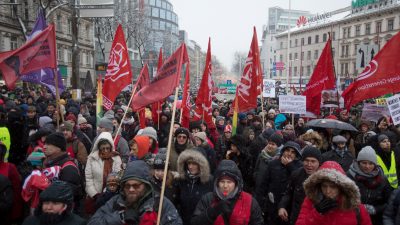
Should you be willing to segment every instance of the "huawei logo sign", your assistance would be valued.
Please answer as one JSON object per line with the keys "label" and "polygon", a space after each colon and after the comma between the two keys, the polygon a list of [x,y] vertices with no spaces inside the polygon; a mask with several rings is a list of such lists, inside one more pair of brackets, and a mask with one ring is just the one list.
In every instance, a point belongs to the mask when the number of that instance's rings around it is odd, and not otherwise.
{"label": "huawei logo sign", "polygon": [[303,26],[307,24],[307,18],[304,16],[300,16],[298,20],[297,21],[297,26],[299,27]]}
{"label": "huawei logo sign", "polygon": [[357,81],[365,79],[370,77],[377,71],[378,67],[378,62],[376,60],[372,60],[370,63],[361,74],[357,77]]}

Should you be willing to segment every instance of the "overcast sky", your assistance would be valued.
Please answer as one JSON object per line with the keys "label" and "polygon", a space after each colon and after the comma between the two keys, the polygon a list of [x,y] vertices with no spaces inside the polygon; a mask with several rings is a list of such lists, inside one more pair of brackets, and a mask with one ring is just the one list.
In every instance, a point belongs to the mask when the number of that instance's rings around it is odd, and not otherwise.
{"label": "overcast sky", "polygon": [[[262,26],[267,24],[268,8],[278,6],[284,8],[289,8],[289,0],[193,0],[170,0],[179,18],[179,25],[180,29],[186,30],[188,34],[188,38],[199,43],[203,50],[206,52],[208,37],[211,37],[211,51],[225,66],[230,71],[233,60],[233,55],[235,51],[243,51],[248,52],[250,47],[252,32],[252,27],[256,26],[259,42],[262,34]],[[350,6],[352,0],[336,0],[332,1],[312,0],[291,0],[292,9],[306,10],[315,13],[323,13]]]}

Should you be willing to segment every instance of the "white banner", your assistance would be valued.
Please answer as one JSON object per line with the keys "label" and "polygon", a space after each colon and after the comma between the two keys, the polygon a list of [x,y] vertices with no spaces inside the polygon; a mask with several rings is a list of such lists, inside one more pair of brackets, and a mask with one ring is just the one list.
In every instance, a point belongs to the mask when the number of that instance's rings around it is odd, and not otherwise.
{"label": "white banner", "polygon": [[302,114],[306,114],[306,96],[296,95],[280,95],[279,98],[279,109],[281,113],[285,113]]}
{"label": "white banner", "polygon": [[275,98],[275,80],[269,79],[263,79],[263,97]]}
{"label": "white banner", "polygon": [[386,97],[386,102],[390,112],[394,125],[396,125],[400,124],[400,95],[398,94],[391,97],[387,98]]}

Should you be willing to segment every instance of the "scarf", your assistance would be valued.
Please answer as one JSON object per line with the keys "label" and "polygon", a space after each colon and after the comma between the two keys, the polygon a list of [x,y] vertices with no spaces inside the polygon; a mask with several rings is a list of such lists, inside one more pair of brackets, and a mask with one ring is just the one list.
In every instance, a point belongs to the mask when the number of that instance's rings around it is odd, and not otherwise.
{"label": "scarf", "polygon": [[186,149],[187,145],[187,141],[185,144],[178,144],[178,143],[176,140],[174,144],[176,152],[179,154]]}
{"label": "scarf", "polygon": [[340,150],[337,148],[335,148],[335,152],[342,158],[344,158],[345,153],[348,151],[347,147],[344,148],[346,149]]}
{"label": "scarf", "polygon": [[102,159],[104,163],[103,168],[103,185],[102,189],[104,189],[106,187],[107,179],[108,175],[112,172],[113,163],[112,154],[110,153],[106,155],[103,154],[101,157],[101,161]]}
{"label": "scarf", "polygon": [[132,118],[128,120],[125,120],[125,119],[121,121],[123,125],[127,124],[128,125],[132,125],[134,123],[134,119]]}
{"label": "scarf", "polygon": [[265,150],[267,149],[263,149],[260,154],[261,159],[265,160],[263,161],[268,161],[272,160],[275,155],[274,153],[274,155],[270,154]]}
{"label": "scarf", "polygon": [[362,183],[363,185],[369,189],[376,189],[383,181],[382,176],[380,176],[381,171],[377,166],[375,170],[368,174],[364,173],[359,167],[358,162],[354,162],[350,167],[349,172],[352,177],[354,177],[355,181]]}
{"label": "scarf", "polygon": [[200,173],[195,175],[191,174],[189,170],[186,170],[186,175],[189,179],[193,181],[196,180],[200,177]]}

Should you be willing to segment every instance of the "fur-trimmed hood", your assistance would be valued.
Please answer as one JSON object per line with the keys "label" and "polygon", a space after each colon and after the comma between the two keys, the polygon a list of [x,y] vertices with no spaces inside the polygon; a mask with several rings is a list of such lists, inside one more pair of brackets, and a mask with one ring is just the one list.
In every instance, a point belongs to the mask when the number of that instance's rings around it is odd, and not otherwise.
{"label": "fur-trimmed hood", "polygon": [[199,164],[200,170],[200,175],[199,175],[201,183],[205,183],[209,182],[210,178],[210,167],[208,162],[205,156],[200,152],[194,149],[187,149],[180,154],[178,158],[178,168],[179,178],[182,179],[186,179],[186,163],[188,160],[192,160],[197,163]]}
{"label": "fur-trimmed hood", "polygon": [[314,139],[316,143],[316,148],[321,149],[323,146],[323,141],[321,136],[315,131],[307,131],[307,132],[300,136],[300,138],[301,140],[310,142],[310,140]]}
{"label": "fur-trimmed hood", "polygon": [[355,209],[361,204],[360,199],[360,194],[359,189],[353,180],[352,180],[345,175],[343,170],[340,165],[335,162],[331,161],[327,161],[321,165],[320,169],[309,177],[304,183],[304,188],[306,196],[315,204],[319,203],[322,199],[321,198],[322,194],[321,189],[321,183],[325,181],[330,181],[334,183],[339,186],[340,192],[341,197],[342,195],[342,209]]}

